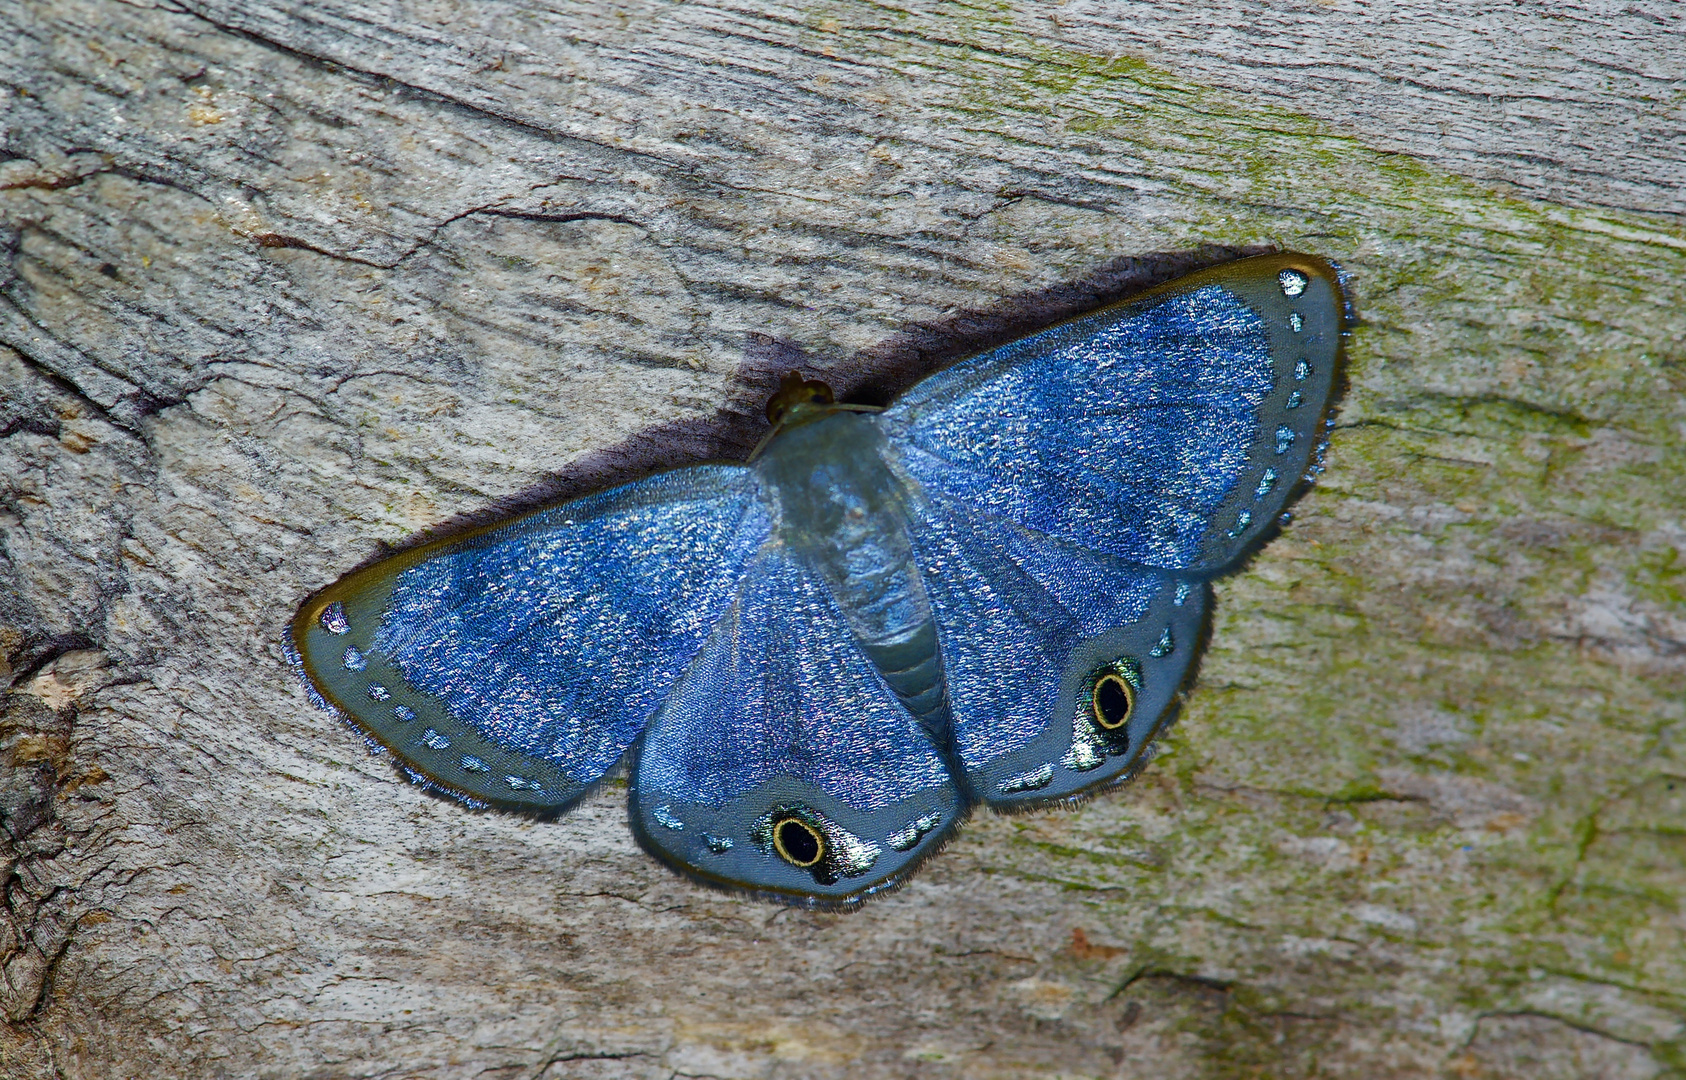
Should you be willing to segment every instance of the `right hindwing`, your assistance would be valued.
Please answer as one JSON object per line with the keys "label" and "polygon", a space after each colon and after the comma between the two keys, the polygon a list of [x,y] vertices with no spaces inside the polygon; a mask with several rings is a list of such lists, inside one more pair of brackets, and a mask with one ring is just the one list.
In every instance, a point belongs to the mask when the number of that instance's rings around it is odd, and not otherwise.
{"label": "right hindwing", "polygon": [[935,491],[917,501],[914,537],[937,623],[952,712],[955,748],[973,797],[1001,810],[1067,800],[1118,780],[1137,769],[1153,739],[1174,715],[1176,701],[1201,644],[1208,593],[1207,583],[1145,569],[971,510],[951,497]]}

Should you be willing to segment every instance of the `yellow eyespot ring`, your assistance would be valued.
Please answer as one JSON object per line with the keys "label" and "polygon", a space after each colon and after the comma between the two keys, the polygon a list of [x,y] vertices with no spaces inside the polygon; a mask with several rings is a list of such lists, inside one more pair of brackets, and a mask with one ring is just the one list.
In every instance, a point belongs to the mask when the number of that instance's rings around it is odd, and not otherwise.
{"label": "yellow eyespot ring", "polygon": [[827,847],[824,835],[817,827],[799,817],[787,816],[775,820],[771,830],[774,848],[780,857],[795,867],[810,868],[821,862],[826,855]]}
{"label": "yellow eyespot ring", "polygon": [[1117,731],[1126,725],[1134,712],[1136,704],[1136,691],[1128,680],[1117,674],[1109,672],[1097,679],[1092,692],[1092,715],[1097,726],[1105,731]]}

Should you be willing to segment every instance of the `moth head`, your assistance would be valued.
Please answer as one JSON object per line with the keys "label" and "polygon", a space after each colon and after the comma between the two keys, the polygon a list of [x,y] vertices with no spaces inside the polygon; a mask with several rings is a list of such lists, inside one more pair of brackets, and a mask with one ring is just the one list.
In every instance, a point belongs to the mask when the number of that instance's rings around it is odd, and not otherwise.
{"label": "moth head", "polygon": [[799,372],[791,371],[784,376],[778,390],[769,400],[766,406],[766,414],[769,421],[776,428],[789,425],[828,411],[825,407],[834,404],[835,398],[832,390],[826,383],[816,380],[805,380]]}

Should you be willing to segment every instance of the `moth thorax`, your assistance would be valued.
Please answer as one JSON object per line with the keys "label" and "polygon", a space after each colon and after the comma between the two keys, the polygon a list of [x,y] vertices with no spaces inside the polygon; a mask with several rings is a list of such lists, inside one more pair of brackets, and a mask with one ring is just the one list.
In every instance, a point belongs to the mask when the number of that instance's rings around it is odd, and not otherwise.
{"label": "moth thorax", "polygon": [[907,493],[881,457],[885,439],[875,424],[855,413],[837,413],[787,432],[771,444],[758,467],[776,495],[780,538],[801,553],[825,582],[852,632],[866,644],[892,642],[915,632],[930,616],[929,602],[914,562],[905,509]]}
{"label": "moth thorax", "polygon": [[799,413],[801,406],[826,406],[834,403],[835,399],[832,389],[826,383],[816,380],[804,380],[799,372],[791,371],[783,377],[779,388],[769,400],[766,406],[767,420],[776,427],[786,420],[794,418],[793,411]]}

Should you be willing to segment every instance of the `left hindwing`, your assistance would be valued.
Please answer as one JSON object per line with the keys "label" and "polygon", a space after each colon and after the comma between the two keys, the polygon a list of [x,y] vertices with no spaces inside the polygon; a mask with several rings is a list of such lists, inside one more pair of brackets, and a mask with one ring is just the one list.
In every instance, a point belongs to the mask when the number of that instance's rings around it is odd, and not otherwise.
{"label": "left hindwing", "polygon": [[739,595],[639,743],[631,803],[633,826],[646,847],[670,864],[713,884],[824,906],[846,905],[898,883],[951,832],[968,807],[938,748],[885,684],[851,635],[831,594],[811,568],[775,540],[748,566]]}

